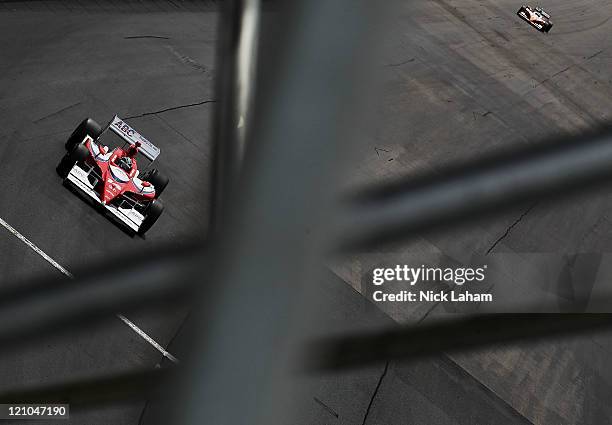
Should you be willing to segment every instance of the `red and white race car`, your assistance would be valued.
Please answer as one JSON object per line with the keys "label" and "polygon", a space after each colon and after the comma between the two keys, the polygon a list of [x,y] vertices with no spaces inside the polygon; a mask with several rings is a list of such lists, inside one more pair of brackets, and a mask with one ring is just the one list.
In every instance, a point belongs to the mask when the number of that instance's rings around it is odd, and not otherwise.
{"label": "red and white race car", "polygon": [[[74,131],[65,144],[67,152],[57,167],[57,172],[64,180],[64,184],[76,189],[90,199],[110,216],[126,226],[135,233],[142,235],[155,223],[163,211],[163,205],[159,198],[170,180],[156,169],[149,167],[159,155],[160,150],[116,115],[103,130],[92,118],[85,119]],[[101,142],[101,137],[109,130],[120,137],[124,143],[122,147],[117,147],[111,150]],[[142,174],[138,168],[137,158],[138,152],[151,161]]]}
{"label": "red and white race car", "polygon": [[550,15],[546,12],[540,7],[531,8],[533,7],[524,5],[518,10],[517,15],[524,20],[528,22],[537,29],[542,32],[548,33],[553,25],[550,19]]}

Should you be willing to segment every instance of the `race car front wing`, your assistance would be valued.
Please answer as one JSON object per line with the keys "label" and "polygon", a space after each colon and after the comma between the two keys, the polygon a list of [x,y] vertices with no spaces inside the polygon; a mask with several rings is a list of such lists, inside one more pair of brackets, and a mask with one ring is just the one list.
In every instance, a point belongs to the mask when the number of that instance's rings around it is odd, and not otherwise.
{"label": "race car front wing", "polygon": [[[106,205],[102,203],[99,196],[94,189],[94,185],[90,182],[89,177],[91,170],[85,170],[76,163],[70,171],[64,182],[69,184],[78,189],[94,201],[98,205],[103,208],[114,218],[128,227],[137,233],[145,217],[135,209],[134,206],[126,202],[119,203],[119,206],[111,205]],[[123,206],[127,204],[128,208]]]}

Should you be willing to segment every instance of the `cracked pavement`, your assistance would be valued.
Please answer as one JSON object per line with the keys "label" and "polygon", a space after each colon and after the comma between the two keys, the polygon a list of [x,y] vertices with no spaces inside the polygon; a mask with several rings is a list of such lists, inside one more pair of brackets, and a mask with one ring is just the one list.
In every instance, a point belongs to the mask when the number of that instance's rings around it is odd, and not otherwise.
{"label": "cracked pavement", "polygon": [[377,383],[375,387],[369,402],[363,418],[362,425],[366,425],[371,409],[375,401],[381,386],[386,375],[388,371],[389,366],[389,362],[386,362],[384,366],[383,370]]}
{"label": "cracked pavement", "polygon": [[121,118],[128,119],[139,118],[151,115],[155,115],[166,112],[180,109],[193,107],[216,102],[216,100],[204,100],[198,102],[175,106],[162,109],[155,111],[144,112],[139,114],[133,115],[129,115]]}
{"label": "cracked pavement", "polygon": [[507,227],[505,231],[491,246],[487,251],[486,255],[490,254],[500,242],[502,242],[509,235],[513,228],[520,224],[520,222],[528,215],[531,210],[535,208],[537,204],[534,204],[529,207],[511,224]]}

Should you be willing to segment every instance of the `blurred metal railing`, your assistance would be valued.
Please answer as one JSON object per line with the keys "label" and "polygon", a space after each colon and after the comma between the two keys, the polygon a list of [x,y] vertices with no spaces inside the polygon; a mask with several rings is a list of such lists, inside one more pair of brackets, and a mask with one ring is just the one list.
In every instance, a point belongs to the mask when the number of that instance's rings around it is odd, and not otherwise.
{"label": "blurred metal railing", "polygon": [[[175,401],[182,406],[174,423],[254,424],[275,423],[285,412],[273,400],[288,384],[289,375],[306,360],[308,371],[353,367],[390,358],[414,358],[453,349],[477,348],[495,343],[569,334],[611,326],[610,316],[505,316],[469,318],[453,322],[308,342],[294,339],[300,311],[315,315],[317,301],[308,296],[308,277],[324,256],[338,247],[350,249],[410,236],[419,231],[499,212],[501,208],[536,198],[560,196],[609,183],[612,176],[612,133],[602,130],[586,136],[547,143],[545,147],[517,152],[462,165],[441,177],[425,176],[387,188],[369,190],[338,204],[333,181],[342,170],[341,157],[350,148],[352,125],[363,105],[354,86],[368,82],[359,66],[368,59],[384,18],[373,3],[365,0],[297,1],[275,7],[278,39],[272,52],[266,54],[260,78],[253,77],[259,3],[255,0],[237,0],[224,3],[217,70],[219,105],[216,113],[213,210],[215,230],[206,251],[193,249],[193,255],[150,259],[157,268],[151,276],[150,262],[144,261],[101,276],[81,276],[84,285],[65,284],[5,295],[0,306],[0,318],[28,311],[17,323],[0,326],[0,341],[19,339],[61,325],[67,326],[70,318],[79,317],[79,323],[87,323],[119,308],[137,305],[137,296],[159,301],[173,295],[191,300],[196,338],[190,358],[169,370],[182,386]],[[0,401],[37,400],[91,402],[150,396],[166,372],[145,372],[8,391],[0,394]],[[61,309],[79,299],[86,308]],[[259,94],[252,100],[254,80]]]}

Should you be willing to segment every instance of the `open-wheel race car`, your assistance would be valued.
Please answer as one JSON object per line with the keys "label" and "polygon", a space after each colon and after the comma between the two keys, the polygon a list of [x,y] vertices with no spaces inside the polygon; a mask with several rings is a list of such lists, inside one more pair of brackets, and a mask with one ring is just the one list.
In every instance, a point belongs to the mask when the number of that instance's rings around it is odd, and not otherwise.
{"label": "open-wheel race car", "polygon": [[[157,220],[163,211],[163,205],[159,198],[169,182],[168,178],[151,166],[160,153],[160,149],[133,129],[119,117],[116,116],[103,128],[91,118],[85,119],[73,132],[64,145],[67,151],[57,167],[57,172],[64,180],[64,184],[78,190],[102,209],[109,216],[139,235],[144,235]],[[111,149],[102,143],[101,138],[110,131],[120,137],[124,144]],[[138,169],[137,157],[139,153],[151,162],[142,171]]]}
{"label": "open-wheel race car", "polygon": [[548,33],[553,25],[550,15],[546,12],[540,7],[533,8],[527,5],[523,5],[517,12],[517,15],[537,29],[542,32]]}

